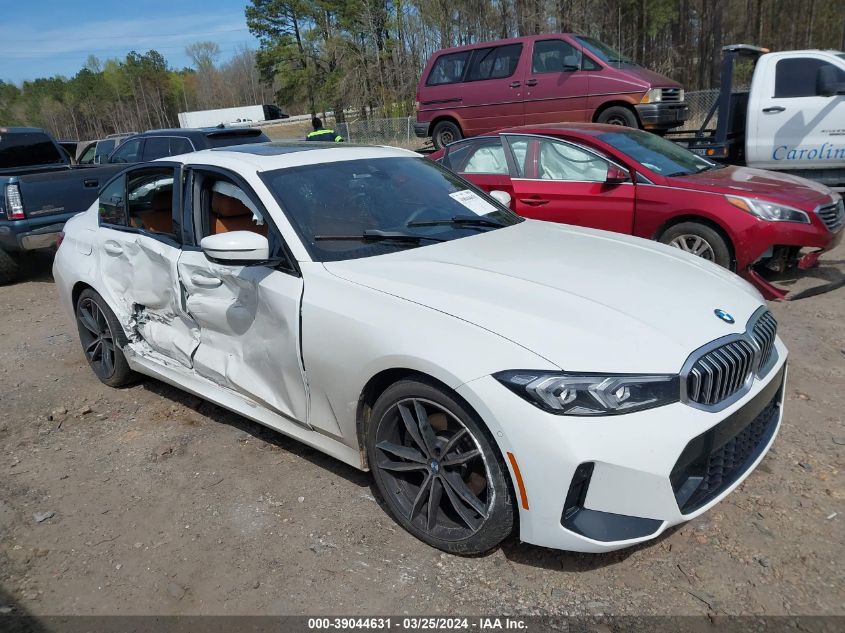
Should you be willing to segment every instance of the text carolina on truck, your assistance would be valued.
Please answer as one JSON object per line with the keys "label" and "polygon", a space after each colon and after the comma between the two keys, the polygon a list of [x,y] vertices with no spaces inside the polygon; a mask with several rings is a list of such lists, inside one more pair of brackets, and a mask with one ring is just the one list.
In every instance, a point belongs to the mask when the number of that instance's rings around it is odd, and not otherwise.
{"label": "text carolina on truck", "polygon": [[[785,172],[818,181],[839,191],[845,191],[845,53],[840,51],[812,50],[770,52],[766,49],[747,45],[724,46],[719,96],[699,129],[691,132],[670,132],[667,137],[682,144],[695,153],[720,161]],[[749,60],[755,65],[749,90],[734,90],[735,67],[739,60]]]}

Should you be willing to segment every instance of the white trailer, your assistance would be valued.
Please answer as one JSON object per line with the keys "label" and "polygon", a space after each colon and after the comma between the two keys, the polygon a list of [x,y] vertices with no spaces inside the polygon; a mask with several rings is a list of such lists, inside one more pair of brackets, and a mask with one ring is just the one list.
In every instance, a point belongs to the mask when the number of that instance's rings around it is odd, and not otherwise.
{"label": "white trailer", "polygon": [[199,128],[223,126],[227,127],[241,125],[252,125],[265,121],[289,118],[286,114],[282,113],[276,105],[255,105],[227,108],[187,112],[182,112],[178,114],[179,123],[181,128]]}

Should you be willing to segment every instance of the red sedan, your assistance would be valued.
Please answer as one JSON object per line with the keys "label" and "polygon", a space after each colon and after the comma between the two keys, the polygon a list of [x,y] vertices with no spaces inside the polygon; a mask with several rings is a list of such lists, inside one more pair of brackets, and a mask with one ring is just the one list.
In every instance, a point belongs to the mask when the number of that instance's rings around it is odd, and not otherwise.
{"label": "red sedan", "polygon": [[512,209],[525,217],[619,232],[660,241],[695,254],[733,270],[754,283],[769,298],[784,298],[785,293],[760,276],[761,267],[780,272],[795,264],[805,268],[814,264],[819,254],[834,247],[842,237],[845,213],[841,196],[823,185],[781,173],[714,163],[654,134],[618,126],[574,123],[513,128],[451,144],[430,156],[485,190],[508,192]]}

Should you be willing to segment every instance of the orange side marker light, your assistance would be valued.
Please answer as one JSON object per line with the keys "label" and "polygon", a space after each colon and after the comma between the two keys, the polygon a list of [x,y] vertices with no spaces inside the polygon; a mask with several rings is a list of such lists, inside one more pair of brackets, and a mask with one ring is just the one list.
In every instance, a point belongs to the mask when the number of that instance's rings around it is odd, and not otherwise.
{"label": "orange side marker light", "polygon": [[521,473],[515,457],[511,452],[507,452],[507,456],[510,462],[516,481],[521,501],[521,505],[523,509],[528,510],[529,506],[528,502],[527,495]]}

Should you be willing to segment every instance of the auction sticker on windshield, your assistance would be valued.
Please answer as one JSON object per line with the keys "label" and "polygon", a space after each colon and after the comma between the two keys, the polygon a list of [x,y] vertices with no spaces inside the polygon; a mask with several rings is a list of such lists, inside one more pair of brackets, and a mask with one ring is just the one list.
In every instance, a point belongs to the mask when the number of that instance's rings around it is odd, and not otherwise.
{"label": "auction sticker on windshield", "polygon": [[470,190],[461,190],[448,195],[473,212],[479,215],[484,215],[496,211],[496,207],[486,201],[474,192]]}

